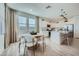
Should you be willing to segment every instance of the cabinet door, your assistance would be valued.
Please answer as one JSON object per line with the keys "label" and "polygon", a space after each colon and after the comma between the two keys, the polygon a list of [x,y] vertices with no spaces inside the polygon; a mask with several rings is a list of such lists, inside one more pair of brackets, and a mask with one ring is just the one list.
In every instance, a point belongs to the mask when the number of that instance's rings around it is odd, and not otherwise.
{"label": "cabinet door", "polygon": [[52,31],[51,34],[51,40],[52,42],[58,44],[59,46],[61,42],[60,41],[60,32],[54,31]]}

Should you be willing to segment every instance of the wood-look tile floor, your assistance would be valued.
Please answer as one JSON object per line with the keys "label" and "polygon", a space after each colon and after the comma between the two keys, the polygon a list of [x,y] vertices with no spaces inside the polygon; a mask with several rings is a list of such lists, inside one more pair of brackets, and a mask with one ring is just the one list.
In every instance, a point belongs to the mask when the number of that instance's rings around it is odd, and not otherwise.
{"label": "wood-look tile floor", "polygon": [[[58,45],[54,43],[49,39],[45,39],[46,41],[46,46],[43,52],[42,47],[42,43],[39,48],[35,50],[35,56],[79,56],[79,51],[75,48],[71,47],[73,46],[62,45]],[[3,52],[2,55],[5,56],[19,56],[19,52],[18,49],[19,51],[18,44],[19,43],[16,43],[12,45],[7,49],[5,49],[7,50]],[[34,51],[33,50],[29,50],[25,49],[27,50],[27,55],[30,56],[34,56]]]}

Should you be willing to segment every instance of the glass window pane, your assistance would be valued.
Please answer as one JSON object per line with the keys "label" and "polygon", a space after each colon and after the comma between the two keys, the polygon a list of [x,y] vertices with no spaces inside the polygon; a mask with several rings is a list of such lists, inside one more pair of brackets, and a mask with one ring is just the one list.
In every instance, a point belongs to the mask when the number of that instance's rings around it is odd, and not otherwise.
{"label": "glass window pane", "polygon": [[5,30],[5,18],[4,20],[5,16],[4,17],[5,13],[5,8],[4,3],[0,3],[0,54],[2,50],[3,51],[5,46],[4,45],[4,40],[5,42],[4,38],[5,34],[4,36]]}
{"label": "glass window pane", "polygon": [[35,27],[35,24],[29,24],[29,27]]}
{"label": "glass window pane", "polygon": [[19,26],[26,26],[26,24],[23,24],[19,23]]}
{"label": "glass window pane", "polygon": [[0,20],[0,35],[2,32],[2,25]]}
{"label": "glass window pane", "polygon": [[27,24],[26,23],[26,17],[19,16],[18,19],[19,17],[19,23]]}
{"label": "glass window pane", "polygon": [[29,20],[29,30],[30,32],[35,31],[35,19],[30,17]]}
{"label": "glass window pane", "polygon": [[29,18],[29,24],[35,24],[35,19],[31,18]]}
{"label": "glass window pane", "polygon": [[20,16],[18,16],[18,20],[19,28],[20,33],[24,34],[25,32],[26,34],[27,27],[27,23],[26,25],[27,21],[26,17]]}

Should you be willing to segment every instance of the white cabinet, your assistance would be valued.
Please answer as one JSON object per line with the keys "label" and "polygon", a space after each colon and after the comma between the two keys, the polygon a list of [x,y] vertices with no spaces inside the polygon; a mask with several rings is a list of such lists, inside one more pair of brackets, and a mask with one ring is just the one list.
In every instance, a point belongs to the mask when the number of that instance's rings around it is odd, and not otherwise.
{"label": "white cabinet", "polygon": [[75,24],[74,27],[74,36],[75,38],[79,38],[79,24]]}
{"label": "white cabinet", "polygon": [[79,16],[75,16],[72,18],[74,21],[74,38],[79,38]]}
{"label": "white cabinet", "polygon": [[60,44],[61,43],[60,36],[60,32],[54,31],[52,31],[51,34],[51,39],[53,43]]}

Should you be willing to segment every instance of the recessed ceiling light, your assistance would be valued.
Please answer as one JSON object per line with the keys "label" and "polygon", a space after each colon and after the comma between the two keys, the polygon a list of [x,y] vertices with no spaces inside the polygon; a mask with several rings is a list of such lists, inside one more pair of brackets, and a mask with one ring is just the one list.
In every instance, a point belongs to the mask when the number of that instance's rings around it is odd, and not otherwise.
{"label": "recessed ceiling light", "polygon": [[32,11],[32,9],[29,10]]}

